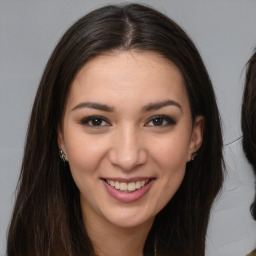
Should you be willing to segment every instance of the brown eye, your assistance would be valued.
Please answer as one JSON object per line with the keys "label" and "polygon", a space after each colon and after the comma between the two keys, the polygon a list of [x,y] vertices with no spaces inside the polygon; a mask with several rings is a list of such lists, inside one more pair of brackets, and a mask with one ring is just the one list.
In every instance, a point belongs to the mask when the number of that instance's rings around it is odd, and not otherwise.
{"label": "brown eye", "polygon": [[146,126],[158,127],[162,127],[171,125],[175,125],[176,123],[176,121],[172,118],[168,116],[162,115],[158,116],[155,116],[150,119],[146,124]]}
{"label": "brown eye", "polygon": [[153,119],[152,122],[154,126],[159,126],[163,125],[164,120],[163,119],[162,117],[157,117]]}
{"label": "brown eye", "polygon": [[103,121],[103,120],[99,118],[95,118],[90,121],[92,126],[101,126],[101,125]]}
{"label": "brown eye", "polygon": [[110,126],[110,123],[103,118],[104,117],[96,116],[89,116],[91,117],[87,117],[81,120],[81,124],[92,127],[99,127],[106,126]]}

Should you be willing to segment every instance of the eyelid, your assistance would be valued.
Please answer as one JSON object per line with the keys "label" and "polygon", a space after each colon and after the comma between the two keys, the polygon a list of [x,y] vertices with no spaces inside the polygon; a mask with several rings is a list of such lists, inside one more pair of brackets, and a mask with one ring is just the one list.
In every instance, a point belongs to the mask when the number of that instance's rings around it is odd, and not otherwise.
{"label": "eyelid", "polygon": [[[174,125],[178,122],[173,118],[167,115],[155,115],[151,117],[150,117],[145,124],[145,126],[152,127],[157,127],[159,128]],[[94,115],[92,116],[88,116],[80,120],[80,122],[82,125],[94,128],[99,128],[108,126],[112,126],[109,120],[106,118],[102,116],[98,115]],[[155,125],[154,124],[150,125],[148,124],[158,118],[161,119],[162,119],[165,124]],[[101,121],[101,123],[98,125],[89,124],[89,122],[94,120],[97,119]],[[107,124],[102,125],[102,122],[105,122]]]}
{"label": "eyelid", "polygon": [[[152,116],[146,123],[145,126],[156,127],[160,127],[158,128],[169,126],[174,125],[178,122],[175,119],[167,115],[154,115],[156,116]],[[160,126],[154,125],[149,125],[147,124],[151,122],[155,119],[157,118],[161,118],[168,123],[164,125],[158,125]]]}
{"label": "eyelid", "polygon": [[[110,124],[109,120],[102,116],[98,115],[92,115],[94,116],[89,116],[82,119],[81,119],[80,123],[83,125],[90,127],[96,128],[108,126],[111,126],[111,122]],[[107,125],[98,125],[100,126],[89,125],[88,123],[94,119],[98,119],[102,121],[107,123]]]}

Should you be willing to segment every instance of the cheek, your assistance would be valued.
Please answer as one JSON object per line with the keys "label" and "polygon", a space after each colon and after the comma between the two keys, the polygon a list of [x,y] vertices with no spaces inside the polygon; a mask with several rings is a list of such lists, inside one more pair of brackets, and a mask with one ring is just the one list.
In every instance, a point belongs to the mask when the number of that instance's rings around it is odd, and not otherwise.
{"label": "cheek", "polygon": [[[175,136],[173,137],[169,136],[169,137],[159,143],[155,143],[154,150],[151,154],[154,158],[154,165],[158,172],[156,187],[154,191],[154,198],[156,205],[155,212],[157,213],[164,208],[166,204],[170,201],[179,188],[183,180],[185,173],[187,160],[188,140],[184,139],[184,136],[181,138]],[[158,199],[161,198],[161,200]]]}
{"label": "cheek", "polygon": [[87,136],[82,136],[70,137],[66,144],[66,149],[69,163],[72,174],[76,173],[86,175],[91,175],[101,162],[104,157],[106,150],[104,143],[100,142],[95,138],[91,138]]}
{"label": "cheek", "polygon": [[102,164],[102,160],[106,151],[102,143],[97,144],[97,140],[84,137],[77,139],[70,140],[66,142],[66,148],[68,156],[68,160],[72,176],[80,192],[80,194],[89,200],[91,197],[91,191],[97,190],[99,185],[98,178],[99,172],[98,174],[99,165]]}
{"label": "cheek", "polygon": [[172,171],[178,170],[185,167],[187,161],[187,157],[189,150],[189,141],[188,136],[184,136],[184,134],[180,136],[173,136],[167,137],[164,139],[156,143],[154,143],[154,146],[152,155],[154,155],[156,160],[159,164],[161,164],[163,169],[172,169]]}

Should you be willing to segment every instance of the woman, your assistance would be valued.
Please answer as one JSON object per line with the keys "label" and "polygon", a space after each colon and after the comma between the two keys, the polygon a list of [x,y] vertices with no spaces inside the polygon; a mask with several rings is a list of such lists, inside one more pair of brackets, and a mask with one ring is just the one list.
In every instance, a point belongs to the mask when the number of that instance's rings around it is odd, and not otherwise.
{"label": "woman", "polygon": [[[256,116],[256,53],[254,53],[250,59],[247,64],[247,68],[245,84],[244,92],[243,96],[242,113],[241,120],[242,124],[243,140],[243,148],[246,156],[253,168],[254,173],[256,174],[256,120],[255,122]],[[254,219],[256,220],[256,194],[254,200],[251,206],[251,212]],[[256,250],[250,254],[251,255],[256,255]]]}
{"label": "woman", "polygon": [[222,140],[219,115],[211,82],[200,56],[194,45],[182,29],[170,19],[155,10],[135,3],[122,6],[107,6],[89,13],[76,22],[63,36],[49,60],[40,83],[32,111],[19,184],[19,190],[9,231],[7,255],[194,255],[204,255],[206,231],[211,205],[222,184]]}

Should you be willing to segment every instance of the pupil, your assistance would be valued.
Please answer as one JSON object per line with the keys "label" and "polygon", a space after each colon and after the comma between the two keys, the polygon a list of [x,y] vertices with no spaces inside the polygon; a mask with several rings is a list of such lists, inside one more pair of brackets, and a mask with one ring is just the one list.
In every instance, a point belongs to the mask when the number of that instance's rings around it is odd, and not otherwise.
{"label": "pupil", "polygon": [[93,119],[92,120],[92,125],[97,126],[101,125],[102,120],[101,120],[97,118]]}
{"label": "pupil", "polygon": [[156,126],[159,126],[163,124],[163,118],[156,118],[153,120],[153,124]]}

